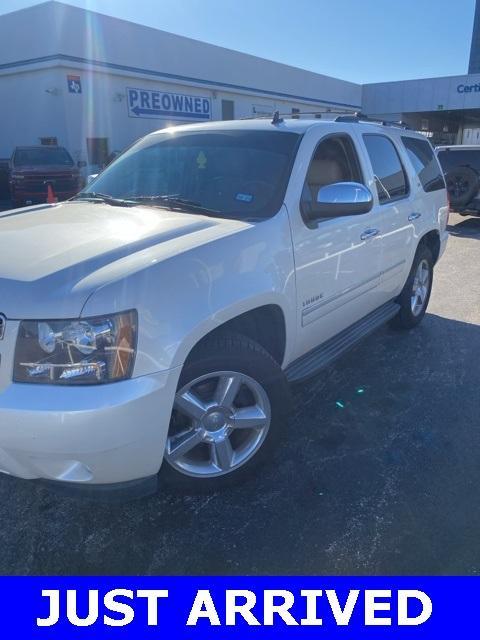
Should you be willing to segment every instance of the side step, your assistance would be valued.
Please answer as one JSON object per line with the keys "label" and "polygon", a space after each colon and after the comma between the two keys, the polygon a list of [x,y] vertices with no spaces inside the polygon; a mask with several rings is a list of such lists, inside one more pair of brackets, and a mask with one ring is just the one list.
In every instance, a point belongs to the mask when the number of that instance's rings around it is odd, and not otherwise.
{"label": "side step", "polygon": [[344,353],[350,349],[365,337],[379,328],[395,316],[400,311],[400,306],[394,302],[389,302],[374,311],[340,333],[298,359],[288,366],[285,372],[288,382],[297,382],[315,375],[318,371],[327,366]]}

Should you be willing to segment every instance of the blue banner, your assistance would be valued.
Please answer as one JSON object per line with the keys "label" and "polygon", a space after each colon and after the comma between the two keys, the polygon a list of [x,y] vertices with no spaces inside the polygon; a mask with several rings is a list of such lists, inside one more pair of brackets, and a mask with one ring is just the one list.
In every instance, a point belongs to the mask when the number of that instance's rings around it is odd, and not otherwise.
{"label": "blue banner", "polygon": [[193,639],[238,638],[350,638],[467,638],[476,636],[477,622],[476,612],[480,594],[479,578],[297,577],[105,577],[2,577],[0,581],[3,637],[26,638],[101,638],[105,637]]}

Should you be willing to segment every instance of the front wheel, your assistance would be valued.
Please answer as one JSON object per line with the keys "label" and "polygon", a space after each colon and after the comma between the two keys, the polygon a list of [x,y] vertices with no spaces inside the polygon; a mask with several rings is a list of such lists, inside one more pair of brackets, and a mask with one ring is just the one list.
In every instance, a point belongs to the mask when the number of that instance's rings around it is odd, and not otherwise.
{"label": "front wheel", "polygon": [[289,391],[285,377],[280,367],[262,347],[245,336],[234,334],[223,334],[208,340],[194,351],[184,367],[176,394],[160,478],[169,484],[186,491],[210,491],[243,480],[262,462],[268,461],[285,421],[286,407]]}
{"label": "front wheel", "polygon": [[411,270],[403,290],[397,301],[400,305],[400,310],[398,314],[392,321],[392,325],[397,328],[404,329],[411,329],[420,323],[426,312],[431,293],[433,278],[433,258],[430,249],[425,245],[421,244],[418,248],[413,262]]}

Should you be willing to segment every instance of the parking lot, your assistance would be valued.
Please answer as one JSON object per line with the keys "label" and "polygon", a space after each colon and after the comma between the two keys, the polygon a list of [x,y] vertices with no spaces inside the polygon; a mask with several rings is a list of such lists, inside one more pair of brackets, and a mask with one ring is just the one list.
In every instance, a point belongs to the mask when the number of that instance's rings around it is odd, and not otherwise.
{"label": "parking lot", "polygon": [[480,220],[452,216],[449,247],[438,267],[428,314],[419,328],[409,334],[382,329],[313,380],[296,389],[289,433],[271,464],[257,478],[240,487],[212,495],[180,497],[163,492],[151,498],[123,505],[85,502],[60,497],[36,485],[23,484],[7,477],[0,478],[0,573],[5,574],[474,574],[480,573],[480,511],[478,507],[480,496]]}

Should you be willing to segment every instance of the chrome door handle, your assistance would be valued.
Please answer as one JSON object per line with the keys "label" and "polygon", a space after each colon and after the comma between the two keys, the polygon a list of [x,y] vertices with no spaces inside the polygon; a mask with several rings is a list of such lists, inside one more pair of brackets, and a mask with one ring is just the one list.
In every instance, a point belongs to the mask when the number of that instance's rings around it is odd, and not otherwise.
{"label": "chrome door handle", "polygon": [[379,229],[373,228],[369,228],[364,231],[360,236],[361,240],[366,240],[374,237],[379,234]]}
{"label": "chrome door handle", "polygon": [[408,218],[409,221],[413,221],[421,217],[422,214],[420,213],[413,213],[409,215]]}

